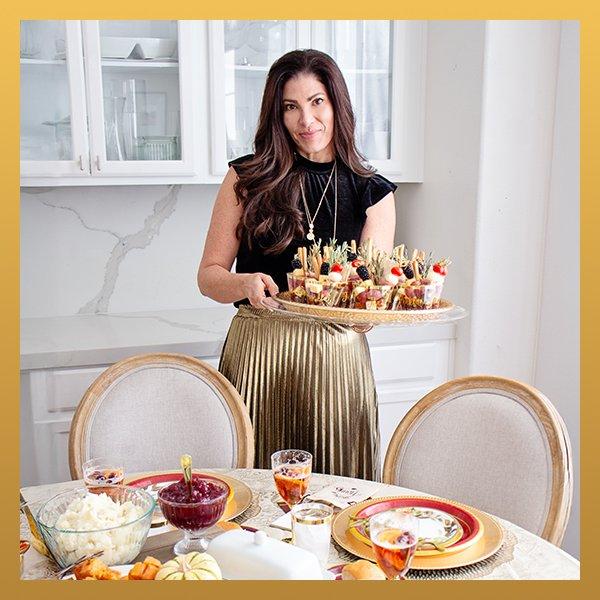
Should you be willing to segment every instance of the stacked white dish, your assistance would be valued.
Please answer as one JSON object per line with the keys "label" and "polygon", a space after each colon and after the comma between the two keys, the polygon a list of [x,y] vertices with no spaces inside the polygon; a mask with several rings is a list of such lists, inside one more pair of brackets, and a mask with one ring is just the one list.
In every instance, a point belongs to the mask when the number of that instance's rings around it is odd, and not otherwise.
{"label": "stacked white dish", "polygon": [[177,41],[173,39],[161,38],[144,38],[101,36],[100,41],[102,58],[112,58],[123,59],[127,58],[140,59],[161,59],[172,58],[176,52],[177,46]]}

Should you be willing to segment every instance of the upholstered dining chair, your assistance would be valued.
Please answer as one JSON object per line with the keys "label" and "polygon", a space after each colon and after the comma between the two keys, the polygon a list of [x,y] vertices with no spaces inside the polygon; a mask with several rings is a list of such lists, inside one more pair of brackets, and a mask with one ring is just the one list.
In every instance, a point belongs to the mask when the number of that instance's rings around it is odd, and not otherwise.
{"label": "upholstered dining chair", "polygon": [[233,385],[220,373],[205,362],[182,354],[166,353],[155,353],[134,356],[120,361],[108,368],[88,388],[78,406],[71,425],[69,440],[69,465],[72,478],[82,478],[82,463],[91,458],[102,457],[123,466],[127,473],[180,468],[180,455],[186,453],[192,456],[194,466],[208,468],[226,467],[249,468],[253,466],[254,450],[253,431],[246,407]]}
{"label": "upholstered dining chair", "polygon": [[490,376],[470,376],[450,381],[434,389],[413,406],[397,427],[389,445],[384,462],[383,481],[462,502],[504,518],[558,545],[562,542],[570,511],[573,485],[570,441],[563,420],[548,399],[535,388],[513,380]]}

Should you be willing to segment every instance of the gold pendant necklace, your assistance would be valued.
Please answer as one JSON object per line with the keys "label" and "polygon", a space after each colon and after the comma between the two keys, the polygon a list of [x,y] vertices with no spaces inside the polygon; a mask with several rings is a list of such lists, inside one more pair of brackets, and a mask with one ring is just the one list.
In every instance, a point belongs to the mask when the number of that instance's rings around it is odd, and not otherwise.
{"label": "gold pendant necklace", "polygon": [[[300,177],[300,183],[301,193],[303,201],[308,224],[308,231],[306,235],[307,240],[312,242],[315,238],[314,231],[314,223],[322,204],[334,173],[336,174],[335,189],[335,204],[336,218],[337,216],[337,161],[334,161],[333,167],[315,212],[311,219],[302,181]],[[336,223],[334,221],[334,238],[335,236]]]}

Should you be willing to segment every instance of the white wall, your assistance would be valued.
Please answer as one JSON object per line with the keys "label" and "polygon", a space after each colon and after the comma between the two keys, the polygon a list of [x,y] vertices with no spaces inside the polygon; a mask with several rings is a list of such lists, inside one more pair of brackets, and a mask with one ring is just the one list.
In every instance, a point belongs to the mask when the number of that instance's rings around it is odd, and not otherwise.
{"label": "white wall", "polygon": [[[396,238],[412,247],[426,248],[438,256],[450,256],[453,262],[446,284],[445,295],[464,307],[472,307],[472,300],[481,125],[485,21],[429,21],[428,28],[425,127],[425,145],[424,184],[402,184],[396,193],[398,211]],[[458,324],[455,373],[462,376],[467,373],[469,352],[468,336],[469,318]]]}
{"label": "white wall", "polygon": [[545,229],[550,182],[560,26],[559,21],[488,21],[486,35],[480,164],[477,209],[475,259],[469,366],[470,373],[492,373],[527,382],[533,381]]}
{"label": "white wall", "polygon": [[22,188],[21,193],[21,317],[36,317],[101,312],[125,312],[147,310],[189,308],[214,304],[211,300],[200,296],[196,284],[196,272],[218,186],[110,186],[106,187],[56,188]]}
{"label": "white wall", "polygon": [[579,285],[556,285],[557,273],[568,273],[568,282],[579,282],[579,22],[566,20],[562,25],[556,102],[552,164],[546,232],[545,253],[534,384],[550,398],[564,419],[572,441],[575,484],[572,514],[563,545],[568,552],[579,556],[580,495],[579,490],[579,366]]}
{"label": "white wall", "polygon": [[535,385],[551,399],[565,420],[572,441],[576,489],[572,512],[563,547],[572,554],[579,557],[579,506],[578,481],[579,415],[578,294],[567,289],[556,292],[554,284],[556,272],[573,272],[573,281],[578,281],[578,177],[579,161],[578,32],[576,24],[567,23],[560,37],[560,23],[516,21],[464,22],[437,21],[429,23],[424,184],[401,185],[397,193],[398,212],[397,239],[453,258],[445,294],[469,309],[472,316],[459,324],[455,374],[488,373],[516,378]]}

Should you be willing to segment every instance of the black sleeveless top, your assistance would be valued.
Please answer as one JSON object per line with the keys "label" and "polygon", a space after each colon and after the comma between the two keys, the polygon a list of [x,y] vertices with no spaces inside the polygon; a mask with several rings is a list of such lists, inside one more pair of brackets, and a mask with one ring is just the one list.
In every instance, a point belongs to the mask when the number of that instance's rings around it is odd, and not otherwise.
{"label": "black sleeveless top", "polygon": [[[364,178],[354,173],[344,164],[338,161],[337,170],[338,203],[336,233],[337,244],[355,239],[358,244],[366,218],[366,210],[392,192],[396,190],[397,186],[379,174]],[[305,236],[293,240],[281,254],[266,254],[258,244],[254,244],[251,251],[242,238],[236,260],[236,273],[262,272],[271,276],[281,291],[287,290],[287,280],[286,275],[291,269],[291,261],[300,246],[309,247],[312,243]],[[321,163],[312,161],[296,153],[294,169],[304,170],[304,188],[309,211],[312,219],[332,170],[334,162]],[[324,245],[333,237],[335,206],[334,186],[335,174],[329,186],[314,223],[315,240],[321,239]],[[252,158],[252,153],[233,160],[228,164],[236,170],[236,166]],[[308,233],[308,223],[303,205],[302,207],[304,231]],[[247,303],[247,299],[233,303],[236,306]]]}

